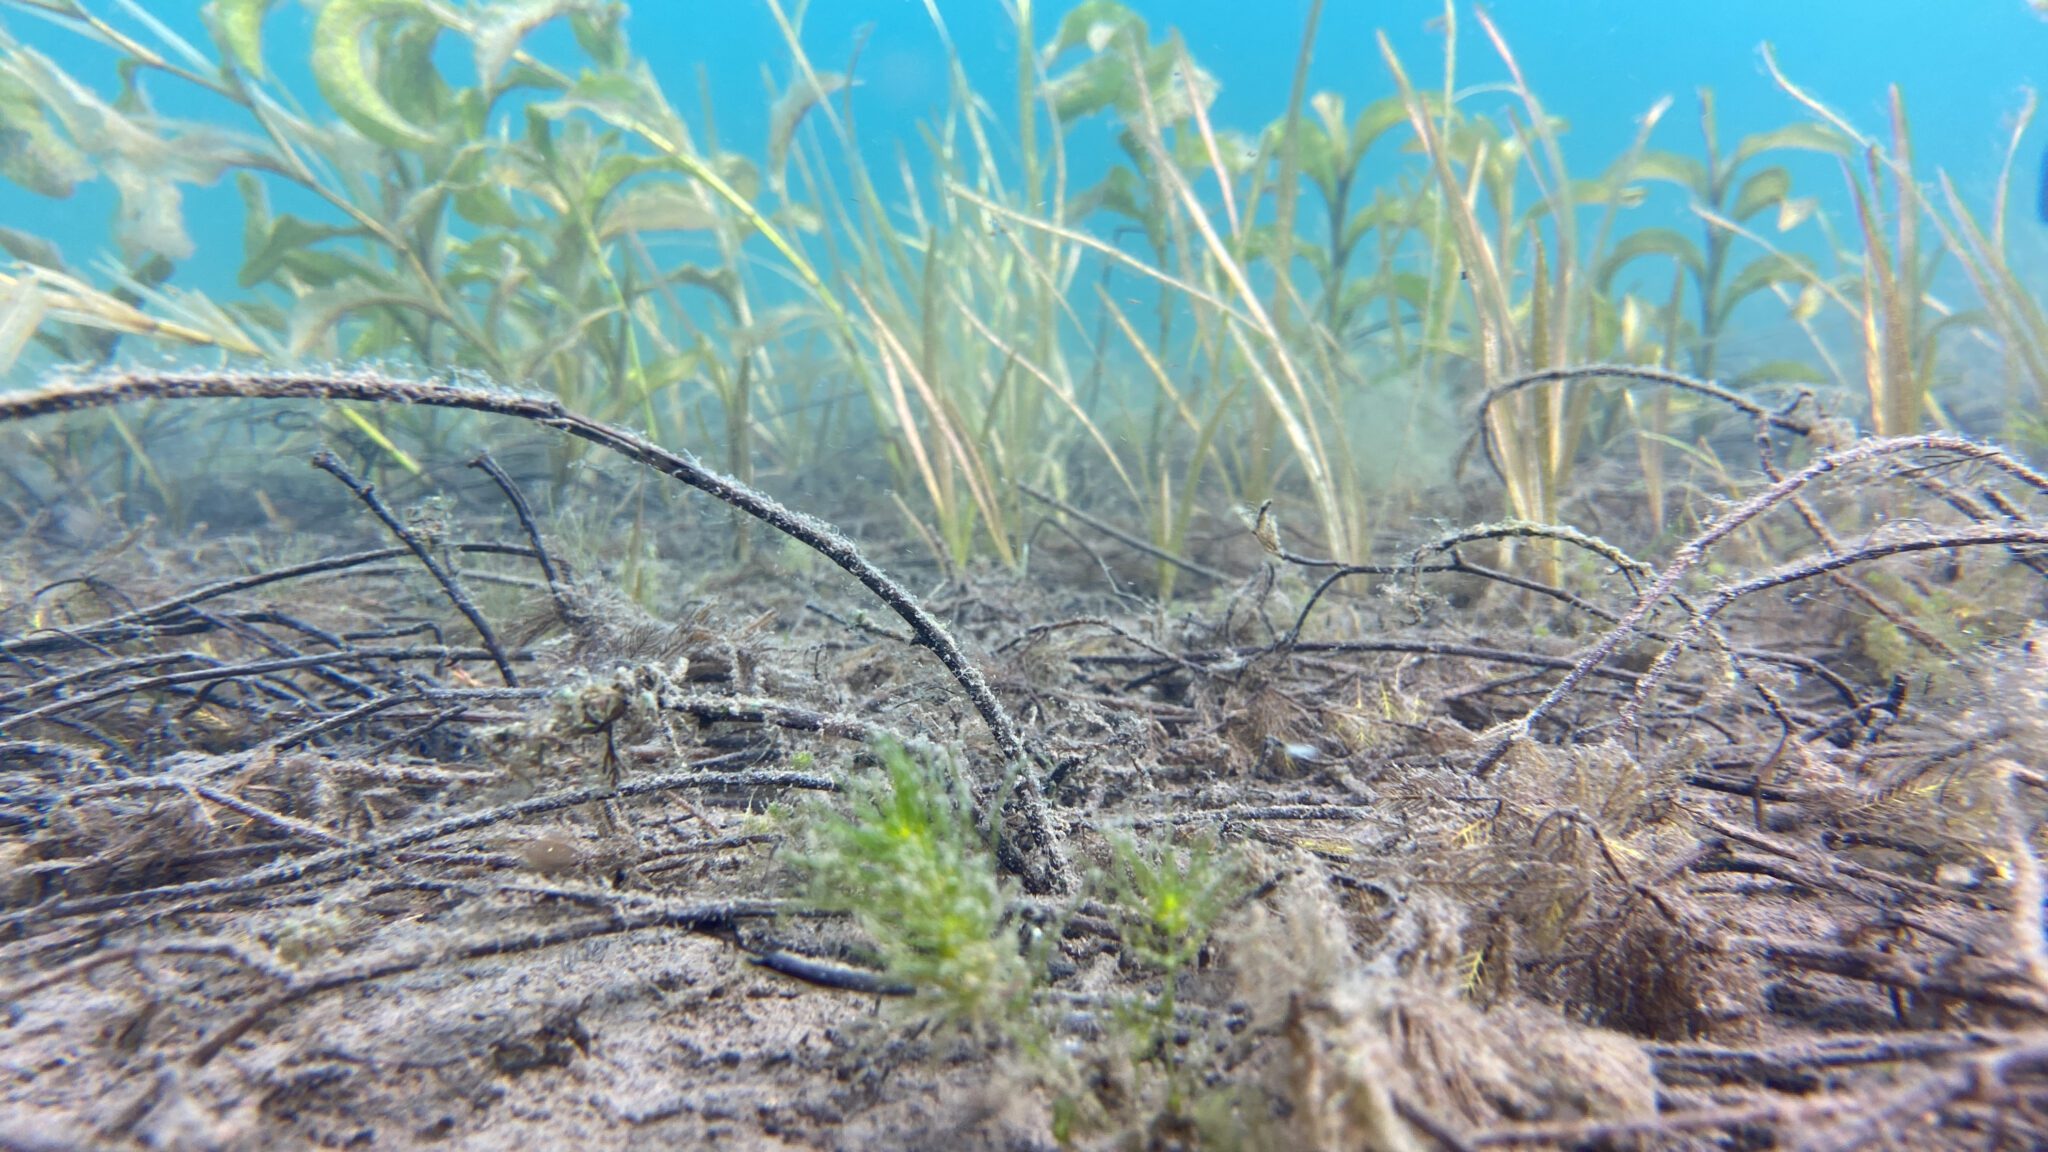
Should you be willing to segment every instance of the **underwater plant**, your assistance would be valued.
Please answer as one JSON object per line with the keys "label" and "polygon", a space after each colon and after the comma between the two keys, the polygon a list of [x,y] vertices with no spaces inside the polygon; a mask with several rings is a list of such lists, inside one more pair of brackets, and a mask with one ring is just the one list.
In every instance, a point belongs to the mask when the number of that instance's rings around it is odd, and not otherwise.
{"label": "underwater plant", "polygon": [[[1387,85],[1367,101],[1310,84],[1326,5],[1309,3],[1286,91],[1240,131],[1183,36],[1112,0],[1002,10],[1017,52],[991,98],[930,0],[946,95],[889,172],[860,82],[863,38],[830,70],[802,0],[759,0],[781,38],[756,141],[632,52],[623,5],[596,0],[312,0],[306,84],[288,83],[267,0],[217,0],[196,46],[135,0],[0,0],[98,45],[115,78],[98,88],[0,29],[0,172],[50,197],[102,178],[116,199],[114,259],[83,272],[48,237],[1,231],[0,359],[35,385],[0,393],[0,1029],[19,1075],[0,1077],[0,1105],[61,1119],[65,1146],[532,1141],[557,1122],[639,1143],[1223,1147],[2036,1146],[2048,1097],[2048,958],[2042,852],[2048,474],[1949,425],[1976,418],[1960,353],[2004,356],[2009,393],[2040,400],[2048,335],[2000,194],[1984,220],[1951,183],[1922,187],[1901,97],[1880,140],[1778,76],[1814,123],[1725,144],[1702,97],[1703,158],[1664,149],[1668,100],[1650,105],[1624,154],[1594,168],[1491,17],[1444,5],[1441,76],[1380,44]],[[383,547],[306,516],[219,449],[237,435],[269,457],[308,447]],[[218,178],[243,207],[238,289],[192,291],[186,197]],[[202,530],[183,489],[177,449],[266,516]],[[742,526],[733,557],[637,497],[686,487]],[[1777,304],[1800,358],[1747,353],[1739,336]],[[538,457],[478,454],[508,429],[549,433]],[[201,94],[211,119],[160,114],[171,86]],[[673,566],[633,566],[657,536]]]}
{"label": "underwater plant", "polygon": [[1007,893],[998,879],[994,853],[974,825],[973,807],[949,761],[885,743],[875,749],[882,775],[852,781],[851,810],[843,815],[823,809],[808,820],[800,865],[812,879],[818,907],[849,912],[879,951],[886,975],[916,990],[940,1018],[974,1027],[1015,1021],[1033,985],[1025,960],[1003,931]]}
{"label": "underwater plant", "polygon": [[[124,339],[282,364],[377,359],[539,388],[599,420],[631,420],[663,444],[704,449],[744,483],[764,464],[801,476],[846,435],[873,436],[895,508],[943,567],[1029,564],[1030,492],[1120,509],[1164,599],[1184,576],[1191,529],[1223,508],[1274,500],[1337,561],[1362,559],[1404,480],[1363,435],[1417,447],[1428,412],[1471,410],[1510,514],[1538,524],[1564,520],[1576,470],[1629,433],[1652,521],[1661,528],[1674,446],[1725,487],[1691,399],[1588,379],[1494,391],[1527,372],[1599,361],[1658,365],[1736,382],[1849,383],[1814,319],[1823,306],[1851,319],[1872,426],[1899,432],[1942,417],[1932,393],[1946,332],[1986,331],[2020,378],[2037,380],[2038,335],[1999,220],[1980,225],[1951,189],[1946,220],[1914,179],[1902,103],[1883,149],[1781,76],[1780,84],[1819,118],[1722,145],[1710,93],[1700,96],[1701,157],[1652,146],[1664,106],[1650,109],[1630,150],[1589,180],[1566,164],[1563,122],[1547,110],[1492,19],[1475,18],[1508,79],[1499,108],[1458,87],[1459,7],[1445,5],[1442,88],[1424,92],[1387,46],[1392,93],[1351,112],[1341,94],[1308,89],[1321,7],[1310,9],[1283,114],[1254,132],[1213,121],[1219,82],[1178,39],[1114,0],[1089,0],[1064,12],[1042,45],[1035,5],[1015,4],[1014,123],[997,124],[934,6],[948,95],[924,136],[927,164],[904,164],[886,194],[855,117],[858,52],[844,72],[819,68],[805,46],[804,7],[763,0],[789,52],[758,148],[722,138],[707,95],[683,108],[631,48],[623,4],[582,0],[470,5],[332,0],[314,7],[307,104],[266,57],[266,0],[223,0],[206,8],[211,45],[191,44],[129,0],[9,0],[97,45],[120,66],[118,90],[103,94],[12,36],[0,41],[0,114],[13,141],[3,173],[49,197],[101,178],[115,189],[118,271],[82,275],[48,238],[0,229],[14,263],[0,283],[0,366],[106,362]],[[113,460],[124,483],[176,516],[184,498],[150,453],[152,412],[113,413],[31,442],[43,474],[77,485]],[[290,443],[333,439],[376,476],[413,477],[458,436],[459,416],[333,405]],[[244,205],[238,294],[215,297],[180,285],[186,189],[231,177]],[[1774,293],[1814,340],[1815,359],[1731,363],[1726,336],[1739,311]],[[1846,212],[1793,185],[1786,148],[1849,160]],[[1699,234],[1634,217],[1656,182],[1684,191]],[[1751,227],[1762,220],[1784,234],[1817,222],[1832,239],[1842,274]],[[1932,297],[1937,261],[1951,252],[1969,275],[1983,307],[1954,309]],[[159,113],[151,89],[165,82],[204,92],[223,112],[203,121]],[[1077,133],[1107,130],[1113,160],[1083,186],[1069,157]],[[549,24],[574,33],[567,57],[542,59],[526,44]],[[1640,290],[1650,259],[1672,262],[1668,294]],[[584,449],[552,446],[557,479]]]}

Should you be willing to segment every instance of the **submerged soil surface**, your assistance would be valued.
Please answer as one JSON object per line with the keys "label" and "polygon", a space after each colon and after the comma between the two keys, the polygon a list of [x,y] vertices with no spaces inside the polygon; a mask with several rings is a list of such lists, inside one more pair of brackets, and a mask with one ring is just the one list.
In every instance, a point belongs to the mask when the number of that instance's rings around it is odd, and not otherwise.
{"label": "submerged soil surface", "polygon": [[[569,1147],[958,1148],[1146,1147],[2033,1148],[2048,1138],[2048,958],[2041,921],[2048,638],[2035,635],[2043,589],[2024,484],[1929,453],[1862,470],[1806,507],[1767,505],[1746,529],[1708,540],[1715,504],[1627,556],[1606,542],[1508,525],[1396,534],[1383,567],[1345,571],[1220,518],[1168,562],[1101,531],[1119,511],[1041,504],[1028,571],[941,571],[887,520],[842,519],[958,640],[1024,738],[1052,837],[1040,846],[984,716],[910,629],[835,568],[757,529],[741,561],[722,513],[678,512],[612,473],[522,528],[493,484],[469,472],[452,503],[398,507],[395,536],[345,495],[269,497],[269,522],[172,530],[52,502],[8,530],[0,583],[0,1148]],[[896,975],[800,860],[807,835],[890,737],[949,750],[1008,871],[1004,928],[1035,974],[1024,1000],[964,1022]],[[1118,839],[1228,858],[1237,883],[1170,991],[1112,883]],[[1889,537],[1858,519],[1875,491],[1897,507]],[[2015,488],[2003,506],[1951,495]],[[1046,884],[1054,856],[1077,887]]]}

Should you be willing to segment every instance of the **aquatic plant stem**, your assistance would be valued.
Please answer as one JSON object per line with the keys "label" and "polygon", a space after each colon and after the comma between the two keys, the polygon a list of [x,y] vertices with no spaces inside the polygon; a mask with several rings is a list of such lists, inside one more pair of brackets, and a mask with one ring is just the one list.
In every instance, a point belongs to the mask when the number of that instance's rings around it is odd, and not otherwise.
{"label": "aquatic plant stem", "polygon": [[[908,624],[918,643],[933,652],[964,691],[990,731],[1005,762],[1021,766],[1028,762],[1027,750],[1012,719],[948,630],[901,585],[869,561],[849,539],[826,523],[788,508],[765,494],[634,433],[575,414],[554,398],[396,377],[371,370],[335,372],[139,371],[116,372],[0,395],[0,423],[143,401],[212,398],[352,401],[448,408],[517,418],[547,426],[609,450],[695,488],[759,520],[822,555],[863,584]],[[1024,878],[1030,886],[1066,892],[1073,882],[1034,773],[1023,771],[1012,799],[1029,851],[1037,856],[1042,875]]]}
{"label": "aquatic plant stem", "polygon": [[[1511,747],[1620,650],[1630,638],[1639,635],[1657,605],[1677,590],[1684,577],[1703,564],[1715,544],[1760,516],[1798,496],[1809,484],[1844,469],[1911,452],[1940,453],[1997,469],[2039,493],[2048,494],[2048,477],[2027,467],[1999,449],[1958,436],[1943,434],[1919,435],[1865,440],[1820,457],[1722,514],[1681,547],[1651,585],[1605,636],[1581,652],[1570,671],[1526,714],[1504,726],[1501,735],[1479,759],[1473,774],[1484,778],[1498,766]],[[1661,675],[1676,647],[1652,669]]]}
{"label": "aquatic plant stem", "polygon": [[334,476],[345,486],[413,553],[441,587],[453,605],[477,631],[507,687],[518,687],[518,681],[508,658],[487,619],[477,607],[453,572],[436,559],[431,548],[418,532],[398,518],[375,492],[375,487],[350,473],[333,453],[323,449],[312,457],[313,466]]}
{"label": "aquatic plant stem", "polygon": [[576,622],[583,615],[575,603],[542,539],[528,501],[513,479],[488,452],[483,451],[469,461],[468,466],[483,472],[497,485],[513,509],[517,519],[532,545],[535,558],[542,572],[559,617],[566,623]]}

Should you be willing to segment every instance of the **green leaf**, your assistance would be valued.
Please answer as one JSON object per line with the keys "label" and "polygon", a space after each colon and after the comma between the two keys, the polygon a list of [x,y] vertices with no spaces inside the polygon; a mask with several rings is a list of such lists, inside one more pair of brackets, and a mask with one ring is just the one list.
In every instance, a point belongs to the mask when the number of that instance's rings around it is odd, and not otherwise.
{"label": "green leaf", "polygon": [[1338,182],[1345,173],[1340,167],[1348,157],[1348,141],[1341,122],[1342,111],[1341,100],[1330,93],[1317,93],[1310,101],[1312,108],[1326,121],[1334,117],[1339,121],[1335,132],[1325,126],[1305,118],[1301,121],[1295,142],[1297,171],[1319,189],[1326,203],[1334,202],[1338,194]]}
{"label": "green leaf", "polygon": [[435,145],[437,137],[403,118],[381,91],[365,59],[365,42],[371,23],[384,19],[436,20],[427,0],[327,0],[316,17],[310,63],[317,87],[336,113],[367,137],[392,148],[426,149]]}
{"label": "green leaf", "polygon": [[621,28],[625,10],[621,4],[605,3],[600,6],[586,4],[583,9],[572,14],[570,19],[572,31],[579,45],[601,68],[612,71],[624,69],[630,54]]}
{"label": "green leaf", "polygon": [[0,70],[0,174],[29,191],[55,198],[69,197],[76,184],[96,174],[87,156],[52,125],[44,105],[30,84],[10,70]]}
{"label": "green leaf", "polygon": [[443,141],[455,134],[470,139],[482,136],[482,97],[479,90],[451,88],[436,63],[436,50],[441,28],[437,22],[411,21],[400,23],[378,38],[381,49],[378,77],[382,93],[398,116],[409,125],[434,125],[436,138]]}
{"label": "green leaf", "polygon": [[1146,21],[1118,0],[1086,0],[1070,10],[1062,20],[1053,40],[1041,53],[1042,62],[1049,64],[1068,51],[1084,46],[1098,55],[1122,33],[1131,31],[1138,43],[1144,43],[1148,37]]}
{"label": "green leaf", "polygon": [[639,183],[621,193],[604,214],[597,227],[599,238],[608,240],[626,233],[670,231],[697,231],[715,228],[720,222],[719,215],[698,190],[673,181]]}
{"label": "green leaf", "polygon": [[207,7],[207,15],[222,49],[235,64],[259,80],[267,77],[262,57],[262,22],[276,0],[214,0]]}
{"label": "green leaf", "polygon": [[404,306],[431,313],[431,308],[413,295],[372,284],[352,282],[334,288],[317,291],[304,296],[292,310],[289,352],[293,358],[305,357],[326,341],[336,326],[358,312],[390,306]]}
{"label": "green leaf", "polygon": [[1065,124],[1121,105],[1128,100],[1128,70],[1121,60],[1108,57],[1096,57],[1050,78],[1041,90],[1056,116]]}
{"label": "green leaf", "polygon": [[[1346,282],[1342,299],[1346,307],[1360,307],[1372,301],[1389,299],[1406,306],[1416,316],[1422,316],[1428,307],[1431,294],[1431,285],[1429,277],[1421,273],[1410,271],[1389,271],[1368,279],[1353,279]],[[1353,290],[1360,290],[1357,300],[1352,299]]]}
{"label": "green leaf", "polygon": [[611,196],[622,183],[634,176],[654,171],[673,170],[674,164],[666,158],[619,151],[606,156],[596,167],[585,184],[584,195],[587,204],[598,204]]}
{"label": "green leaf", "polygon": [[1809,283],[1815,278],[1812,270],[1799,260],[1784,253],[1768,253],[1750,262],[1730,278],[1713,308],[1717,328],[1724,326],[1735,308],[1746,298],[1779,283]]}
{"label": "green leaf", "polygon": [[1409,123],[1408,109],[1403,99],[1397,96],[1389,96],[1373,102],[1361,110],[1351,127],[1350,138],[1353,166],[1357,164],[1372,145],[1387,132]]}
{"label": "green leaf", "polygon": [[[1148,93],[1154,114],[1164,126],[1190,119],[1196,106],[1210,107],[1221,87],[1213,75],[1197,65],[1184,70],[1177,42],[1146,47],[1146,24],[1119,4],[1090,2],[1073,11],[1063,23],[1060,37],[1046,50],[1045,63],[1075,47],[1085,45],[1093,55],[1063,72],[1050,76],[1040,91],[1058,119],[1068,123],[1112,108],[1130,120]],[[1134,76],[1126,43],[1137,45],[1145,82],[1142,91]]]}
{"label": "green leaf", "polygon": [[1744,180],[1738,191],[1732,215],[1737,222],[1745,221],[1763,210],[1778,205],[1789,195],[1792,181],[1790,172],[1785,167],[1773,165],[1756,172]]}
{"label": "green leaf", "polygon": [[267,240],[270,230],[272,215],[268,191],[261,178],[251,171],[240,171],[235,174],[236,187],[244,205],[242,227],[245,256],[261,247]]}
{"label": "green leaf", "polygon": [[315,244],[339,237],[361,235],[361,229],[312,222],[291,214],[277,216],[272,222],[261,246],[249,253],[238,275],[239,286],[247,288],[269,281],[292,254]]}
{"label": "green leaf", "polygon": [[1163,223],[1155,205],[1143,197],[1141,179],[1128,168],[1119,166],[1111,169],[1103,180],[1074,197],[1067,206],[1068,223],[1078,222],[1096,211],[1106,211],[1123,217],[1141,225],[1156,249],[1163,234]]}
{"label": "green leaf", "polygon": [[645,367],[644,376],[647,388],[651,391],[658,392],[676,385],[697,375],[700,371],[706,357],[700,350],[691,350],[657,359]]}
{"label": "green leaf", "polygon": [[801,77],[774,104],[771,110],[768,144],[768,171],[771,187],[779,193],[784,188],[787,157],[795,133],[805,115],[824,100],[848,87],[850,82],[846,76],[836,73],[822,73],[815,76],[816,83]]}
{"label": "green leaf", "polygon": [[662,279],[670,283],[692,286],[714,294],[734,312],[739,311],[739,295],[741,287],[737,273],[730,267],[710,268],[694,264],[683,264],[667,272]]}
{"label": "green leaf", "polygon": [[1616,181],[1605,176],[1591,179],[1571,179],[1564,202],[1581,206],[1598,205],[1610,205],[1623,208],[1639,207],[1648,197],[1647,190],[1636,184]]}
{"label": "green leaf", "polygon": [[289,252],[283,259],[282,270],[306,288],[320,289],[347,281],[368,280],[374,281],[383,277],[382,271],[356,257],[333,251],[314,249],[300,249]]}
{"label": "green leaf", "polygon": [[588,0],[499,0],[483,8],[471,33],[479,82],[487,89],[495,89],[507,65],[525,37],[538,27],[565,14],[578,13],[589,7]]}
{"label": "green leaf", "polygon": [[146,170],[125,158],[116,158],[106,163],[105,174],[118,191],[118,202],[114,230],[118,240],[126,249],[162,254],[181,261],[194,253],[193,243],[183,223],[182,193],[177,183],[160,172]]}
{"label": "green leaf", "polygon": [[557,164],[558,153],[556,145],[554,125],[557,118],[566,118],[573,108],[560,102],[546,102],[528,107],[524,110],[526,128],[525,141],[528,148],[546,165]]}
{"label": "green leaf", "polygon": [[19,261],[62,273],[66,268],[58,246],[52,241],[11,228],[0,226],[0,248]]}
{"label": "green leaf", "polygon": [[751,159],[741,154],[727,152],[711,157],[708,167],[744,200],[751,203],[759,198],[761,178],[757,165]]}
{"label": "green leaf", "polygon": [[1703,204],[1711,199],[1709,174],[1705,164],[1696,158],[1663,151],[1648,151],[1637,157],[1622,175],[1628,180],[1651,180],[1674,184],[1687,190]]}
{"label": "green leaf", "polygon": [[536,66],[515,60],[503,72],[496,87],[491,91],[494,98],[517,88],[528,88],[551,92],[565,91],[570,82],[559,74],[547,72]]}
{"label": "green leaf", "polygon": [[1353,213],[1346,223],[1340,239],[1340,247],[1348,251],[1357,245],[1369,231],[1379,228],[1402,227],[1406,222],[1411,207],[1406,201],[1387,197],[1380,197],[1370,204]]}
{"label": "green leaf", "polygon": [[516,228],[524,222],[507,194],[508,188],[517,184],[501,170],[509,166],[501,162],[494,164],[492,155],[481,150],[468,150],[448,170],[445,183],[452,192],[455,211],[468,223],[486,226]]}
{"label": "green leaf", "polygon": [[1737,146],[1730,159],[1731,166],[1737,167],[1765,152],[1783,149],[1815,151],[1837,156],[1848,156],[1854,151],[1854,144],[1831,127],[1812,123],[1798,123],[1743,138]]}
{"label": "green leaf", "polygon": [[533,251],[533,238],[529,232],[486,232],[466,241],[459,241],[451,246],[446,279],[451,286],[464,287],[480,283],[492,285],[497,289],[496,296],[506,296],[531,275],[531,268],[546,257]]}
{"label": "green leaf", "polygon": [[1705,260],[1693,240],[1671,228],[1645,228],[1628,234],[1616,243],[1599,267],[1596,282],[1603,293],[1610,291],[1614,280],[1624,266],[1637,259],[1652,256],[1668,257],[1678,262],[1696,282],[1705,277]]}
{"label": "green leaf", "polygon": [[1349,139],[1344,120],[1345,107],[1343,97],[1337,93],[1324,91],[1313,94],[1309,99],[1309,104],[1325,134],[1334,139]]}
{"label": "green leaf", "polygon": [[616,72],[588,73],[577,78],[575,84],[558,98],[528,106],[529,136],[536,116],[546,121],[563,120],[576,110],[586,111],[613,126],[658,142],[657,148],[683,150],[689,135],[664,97],[661,88],[644,62],[638,62],[628,69]]}

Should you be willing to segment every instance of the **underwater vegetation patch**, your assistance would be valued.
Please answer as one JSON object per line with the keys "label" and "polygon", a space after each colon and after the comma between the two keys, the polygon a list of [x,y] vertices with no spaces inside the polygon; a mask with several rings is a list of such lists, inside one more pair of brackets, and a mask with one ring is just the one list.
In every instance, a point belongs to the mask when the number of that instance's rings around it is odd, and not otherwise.
{"label": "underwater vegetation patch", "polygon": [[[948,67],[922,151],[883,171],[862,131],[861,52],[821,69],[799,4],[760,0],[785,48],[755,142],[722,135],[709,100],[636,56],[622,3],[323,0],[301,61],[279,53],[280,4],[215,0],[198,45],[129,0],[8,0],[116,65],[100,87],[0,26],[0,173],[39,196],[112,188],[111,263],[72,265],[52,238],[2,228],[0,530],[0,1129],[59,1147],[628,1143],[912,1147],[2032,1147],[2048,1139],[2048,934],[2040,848],[2048,804],[2048,476],[2037,466],[2048,331],[2008,223],[2028,100],[1989,205],[1916,166],[1905,94],[1872,135],[1763,58],[1796,121],[1730,141],[1707,92],[1683,135],[1648,108],[1627,151],[1591,170],[1486,11],[1446,4],[1440,71],[1376,44],[1388,94],[1359,106],[1308,84],[1324,6],[1312,0],[1281,114],[1262,126],[1218,121],[1220,84],[1179,35],[1110,0],[1003,9],[1021,50],[997,100],[926,5]],[[228,179],[244,208],[236,288],[194,285],[186,192]],[[211,120],[159,112],[169,87],[203,95]],[[1507,80],[1469,86],[1474,49]]]}

